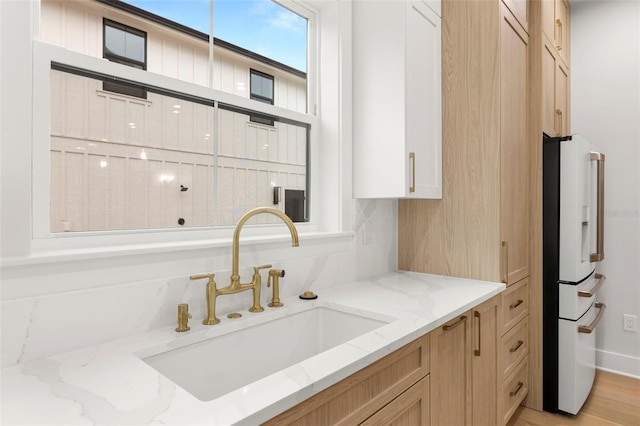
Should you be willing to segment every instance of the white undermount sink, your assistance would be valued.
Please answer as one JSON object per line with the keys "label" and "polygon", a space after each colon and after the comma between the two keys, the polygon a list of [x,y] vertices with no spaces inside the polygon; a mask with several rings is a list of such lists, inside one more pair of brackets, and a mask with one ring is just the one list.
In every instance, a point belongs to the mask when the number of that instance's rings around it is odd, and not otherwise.
{"label": "white undermount sink", "polygon": [[147,356],[138,355],[149,365],[202,401],[212,400],[307,359],[376,329],[392,321],[392,318],[346,312],[335,307],[310,305],[303,310],[297,309],[286,315],[238,329],[194,343],[190,342],[184,346]]}

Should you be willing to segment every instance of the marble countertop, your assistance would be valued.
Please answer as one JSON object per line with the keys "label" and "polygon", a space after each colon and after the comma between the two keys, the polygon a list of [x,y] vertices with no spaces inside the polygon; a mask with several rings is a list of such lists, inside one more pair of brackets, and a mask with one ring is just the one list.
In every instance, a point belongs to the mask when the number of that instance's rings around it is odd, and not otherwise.
{"label": "marble countertop", "polygon": [[[2,369],[2,424],[115,425],[189,425],[195,424],[222,425],[255,425],[269,419],[381,358],[503,290],[504,284],[408,272],[395,272],[376,277],[317,290],[319,298],[313,301],[303,301],[297,298],[283,299],[285,308],[269,309],[259,314],[248,314],[240,320],[223,319],[221,324],[207,327],[200,324],[200,319],[192,319],[188,333],[176,333],[173,328],[158,330]],[[143,361],[140,354],[163,345],[169,348],[210,338],[242,325],[287,315],[287,311],[308,303],[320,306],[338,306],[345,311],[360,312],[387,317],[392,321],[377,329],[211,401],[201,401],[162,375]],[[259,348],[255,361],[259,363]]]}

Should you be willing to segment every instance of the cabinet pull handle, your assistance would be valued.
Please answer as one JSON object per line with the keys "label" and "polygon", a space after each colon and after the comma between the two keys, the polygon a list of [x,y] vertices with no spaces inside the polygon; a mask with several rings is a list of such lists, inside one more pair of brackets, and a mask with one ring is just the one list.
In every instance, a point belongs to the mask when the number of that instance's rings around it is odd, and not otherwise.
{"label": "cabinet pull handle", "polygon": [[523,345],[524,341],[522,340],[518,340],[517,344],[514,347],[510,348],[510,353],[514,353],[515,352]]}
{"label": "cabinet pull handle", "polygon": [[414,151],[409,153],[409,157],[411,164],[410,163],[411,171],[411,184],[409,188],[409,192],[411,193],[415,192],[415,155]]}
{"label": "cabinet pull handle", "polygon": [[517,303],[512,304],[509,306],[510,310],[512,310],[516,308],[521,305],[524,301],[523,299],[519,299],[515,302]]}
{"label": "cabinet pull handle", "polygon": [[599,313],[598,314],[592,323],[587,326],[580,325],[578,328],[578,333],[583,333],[590,334],[595,329],[602,318],[604,314],[606,307],[604,303],[599,302],[595,304],[595,307],[599,309]]}
{"label": "cabinet pull handle", "polygon": [[441,328],[445,331],[448,331],[463,323],[467,318],[467,316],[461,316],[455,323],[449,325],[445,325]]}
{"label": "cabinet pull handle", "polygon": [[604,260],[604,178],[605,155],[597,152],[590,152],[590,159],[593,161],[597,161],[597,249],[596,247],[597,252],[590,255],[590,262],[598,262]]}
{"label": "cabinet pull handle", "polygon": [[582,290],[578,291],[578,296],[581,297],[586,297],[588,298],[594,296],[606,279],[605,275],[595,273],[595,278],[599,280],[596,284],[592,289],[588,290]]}
{"label": "cabinet pull handle", "polygon": [[560,130],[557,132],[557,136],[562,136],[563,134],[563,121],[562,117],[563,115],[562,110],[558,109],[556,109],[555,114],[556,112],[557,120],[559,125],[556,127]]}
{"label": "cabinet pull handle", "polygon": [[558,40],[555,47],[558,51],[562,50],[562,23],[561,19],[556,19],[556,25],[558,29]]}
{"label": "cabinet pull handle", "polygon": [[478,348],[474,350],[474,355],[477,356],[481,356],[481,341],[482,343],[481,336],[481,313],[478,311],[474,311],[474,316],[477,320],[478,328]]}
{"label": "cabinet pull handle", "polygon": [[512,397],[518,394],[519,392],[522,388],[524,384],[523,382],[518,382],[517,384],[517,388],[513,391],[510,392],[510,396]]}
{"label": "cabinet pull handle", "polygon": [[502,255],[504,260],[503,265],[503,272],[502,283],[507,284],[508,284],[508,242],[504,241],[503,240],[501,244],[502,250]]}

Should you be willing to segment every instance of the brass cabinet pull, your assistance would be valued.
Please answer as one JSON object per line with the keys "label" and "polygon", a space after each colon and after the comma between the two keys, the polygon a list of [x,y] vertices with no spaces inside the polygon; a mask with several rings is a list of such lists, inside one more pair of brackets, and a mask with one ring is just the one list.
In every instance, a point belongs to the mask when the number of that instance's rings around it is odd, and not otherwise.
{"label": "brass cabinet pull", "polygon": [[502,249],[502,253],[504,261],[502,266],[503,268],[504,273],[502,279],[502,283],[507,284],[508,284],[508,242],[504,241],[502,241],[501,245]]}
{"label": "brass cabinet pull", "polygon": [[478,328],[478,348],[474,350],[474,355],[476,356],[480,356],[481,354],[481,341],[482,343],[481,336],[481,313],[478,311],[474,311],[474,316],[477,320]]}
{"label": "brass cabinet pull", "polygon": [[560,130],[557,132],[557,136],[562,136],[563,134],[563,122],[562,117],[563,115],[562,110],[558,109],[555,110],[555,111],[557,118],[558,116],[557,120],[559,124],[557,128]]}
{"label": "brass cabinet pull", "polygon": [[558,40],[560,41],[557,41],[556,46],[555,46],[558,51],[562,50],[562,23],[561,19],[556,19],[556,25],[558,28],[558,35],[559,33]]}
{"label": "brass cabinet pull", "polygon": [[592,289],[588,290],[582,290],[578,291],[578,296],[581,297],[586,297],[588,298],[594,296],[595,294],[603,284],[606,279],[605,275],[595,273],[595,278],[599,280],[598,281],[594,287]]}
{"label": "brass cabinet pull", "polygon": [[467,318],[467,316],[461,316],[455,323],[449,325],[445,325],[441,328],[445,331],[448,331],[463,323]]}
{"label": "brass cabinet pull", "polygon": [[516,303],[510,305],[509,308],[512,310],[516,308],[524,302],[523,299],[518,299]]}
{"label": "brass cabinet pull", "polygon": [[514,396],[517,395],[522,388],[524,384],[523,382],[518,382],[517,384],[517,388],[513,391],[510,392],[510,396]]}
{"label": "brass cabinet pull", "polygon": [[596,253],[592,253],[590,257],[590,262],[598,262],[604,260],[604,181],[604,169],[605,155],[597,152],[590,152],[590,159],[593,161],[597,161],[597,244]]}
{"label": "brass cabinet pull", "polygon": [[582,325],[578,327],[578,333],[584,333],[588,334],[592,333],[594,329],[595,329],[602,318],[604,314],[606,307],[604,303],[599,302],[595,304],[595,307],[599,309],[599,313],[591,324],[587,326],[582,326]]}
{"label": "brass cabinet pull", "polygon": [[414,151],[409,153],[409,157],[411,164],[410,163],[411,171],[411,184],[409,188],[409,192],[411,193],[415,192],[415,155]]}
{"label": "brass cabinet pull", "polygon": [[510,353],[514,353],[515,352],[523,345],[524,341],[522,340],[518,340],[517,344],[514,347],[510,348]]}

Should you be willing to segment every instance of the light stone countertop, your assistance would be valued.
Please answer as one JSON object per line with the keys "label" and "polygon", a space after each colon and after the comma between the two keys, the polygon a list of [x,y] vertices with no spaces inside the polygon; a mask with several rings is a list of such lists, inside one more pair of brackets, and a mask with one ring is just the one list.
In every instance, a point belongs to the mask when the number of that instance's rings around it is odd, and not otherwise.
{"label": "light stone countertop", "polygon": [[[2,411],[0,422],[4,425],[85,425],[97,424],[104,425],[229,425],[233,424],[254,425],[269,419],[370,364],[504,290],[504,284],[408,272],[395,272],[376,277],[317,290],[319,298],[313,301],[303,301],[296,298],[282,299],[286,307],[277,309],[266,308],[265,313],[244,315],[241,320],[229,320],[221,314],[222,324],[204,327],[196,317],[190,321],[191,331],[177,334],[173,328],[166,328],[2,369]],[[171,348],[217,336],[231,329],[284,316],[304,304],[320,306],[337,306],[344,311],[391,318],[391,322],[377,329],[211,401],[201,401],[159,373],[139,358],[145,353],[162,347]],[[260,349],[256,347],[256,362],[260,362]]]}

